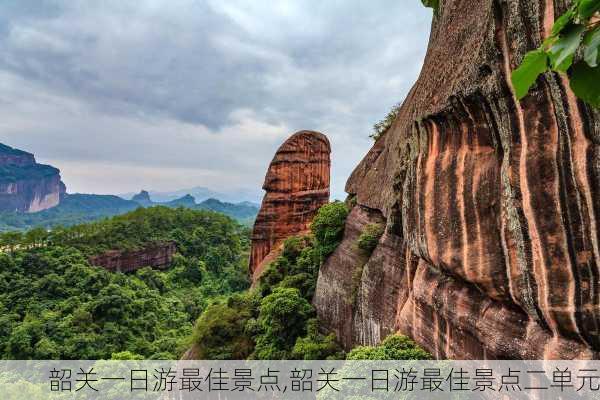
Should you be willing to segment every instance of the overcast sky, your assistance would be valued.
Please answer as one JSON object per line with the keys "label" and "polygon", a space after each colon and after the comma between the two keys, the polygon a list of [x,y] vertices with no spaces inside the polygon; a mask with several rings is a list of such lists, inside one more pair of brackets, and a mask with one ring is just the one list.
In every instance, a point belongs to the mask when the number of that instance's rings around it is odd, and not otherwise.
{"label": "overcast sky", "polygon": [[424,8],[419,0],[341,1],[191,0],[1,0],[0,5],[0,142],[35,153],[37,160],[60,168],[69,192],[102,193],[134,192],[142,188],[166,191],[202,185],[222,192],[243,189],[259,191],[268,165],[277,147],[292,133],[305,128],[328,134],[332,144],[332,197],[343,199],[346,178],[372,145],[369,135],[373,124],[387,113],[392,105],[402,100],[418,76],[426,49],[432,10]]}

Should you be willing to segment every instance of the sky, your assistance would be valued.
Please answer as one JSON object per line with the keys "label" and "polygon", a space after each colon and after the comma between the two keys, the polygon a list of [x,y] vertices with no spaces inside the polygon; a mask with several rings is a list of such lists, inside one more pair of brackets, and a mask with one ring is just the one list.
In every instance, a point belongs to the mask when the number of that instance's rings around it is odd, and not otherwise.
{"label": "sky", "polygon": [[427,45],[432,13],[417,0],[326,0],[267,1],[259,0],[1,0],[0,5],[0,142],[34,153],[38,161],[59,167],[69,192],[115,194],[147,190],[166,191],[202,186],[221,192],[248,191],[260,195],[266,169],[279,145],[294,132],[304,129],[320,131],[328,136],[332,145],[332,198],[345,199],[344,186],[348,176],[372,145],[372,125],[383,117],[394,104],[401,102],[419,75]]}

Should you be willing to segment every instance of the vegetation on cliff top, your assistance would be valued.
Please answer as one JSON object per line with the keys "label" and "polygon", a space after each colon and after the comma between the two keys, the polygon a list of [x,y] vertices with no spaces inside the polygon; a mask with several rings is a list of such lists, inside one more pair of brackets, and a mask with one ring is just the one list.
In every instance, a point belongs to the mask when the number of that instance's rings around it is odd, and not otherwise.
{"label": "vegetation on cliff top", "polygon": [[314,308],[310,305],[314,294],[319,267],[326,256],[333,252],[342,239],[345,221],[348,211],[344,203],[336,202],[324,206],[319,210],[311,226],[312,235],[305,237],[292,237],[285,241],[282,253],[263,273],[256,287],[242,294],[234,295],[208,307],[196,324],[194,339],[194,353],[197,358],[226,359],[239,358],[266,359],[312,359],[343,358],[343,353],[332,335],[323,335],[319,332]]}
{"label": "vegetation on cliff top", "polygon": [[384,118],[373,126],[373,132],[370,136],[373,140],[377,141],[381,137],[390,129],[398,114],[400,110],[402,103],[398,103],[392,107],[392,108]]}
{"label": "vegetation on cliff top", "polygon": [[578,97],[594,107],[600,107],[600,7],[600,0],[575,0],[567,11],[555,21],[550,36],[546,38],[540,47],[526,54],[521,64],[512,74],[512,82],[519,99],[525,97],[540,75],[548,71],[553,71],[566,74],[570,81],[571,88]]}
{"label": "vegetation on cliff top", "polygon": [[[185,256],[209,252],[219,252],[230,260],[240,253],[241,246],[239,236],[247,233],[247,229],[235,223],[225,215],[209,211],[200,211],[183,208],[175,209],[164,207],[154,207],[146,209],[141,208],[126,214],[102,221],[65,228],[59,227],[49,231],[39,228],[31,230],[21,235],[22,244],[26,247],[56,246],[73,247],[79,250],[86,256],[96,255],[109,250],[134,250],[146,247],[150,244],[177,241],[179,252]],[[6,238],[16,235],[12,234],[0,234],[0,246]],[[192,238],[186,237],[186,232],[194,233]]]}
{"label": "vegetation on cliff top", "polygon": [[[188,348],[194,322],[214,298],[245,290],[248,286],[246,263],[249,244],[248,231],[227,217],[212,212],[159,207],[139,210],[132,213],[94,224],[84,225],[49,233],[38,230],[20,237],[10,245],[2,243],[6,253],[0,255],[0,357],[6,359],[71,359],[146,358],[176,359]],[[89,265],[86,255],[111,247],[143,246],[145,240],[173,239],[180,250],[170,270],[162,272],[146,268],[131,274],[113,273]]]}
{"label": "vegetation on cliff top", "polygon": [[5,184],[28,180],[36,180],[59,175],[60,171],[58,169],[48,165],[40,164],[33,164],[35,165],[25,166],[6,165],[0,166],[0,184]]}
{"label": "vegetation on cliff top", "polygon": [[439,7],[439,0],[422,0],[422,2],[425,7],[431,8],[435,11],[436,13]]}

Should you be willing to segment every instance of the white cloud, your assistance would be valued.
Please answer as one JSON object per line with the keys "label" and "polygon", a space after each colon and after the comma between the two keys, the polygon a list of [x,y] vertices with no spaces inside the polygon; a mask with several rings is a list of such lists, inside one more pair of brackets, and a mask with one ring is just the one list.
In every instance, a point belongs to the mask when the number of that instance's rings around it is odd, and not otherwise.
{"label": "white cloud", "polygon": [[48,4],[24,0],[20,4],[30,2],[37,7],[0,8],[0,22],[6,22],[4,32],[0,27],[0,142],[23,148],[61,167],[70,190],[84,192],[121,192],[138,190],[143,182],[147,189],[169,190],[176,186],[260,186],[267,166],[280,143],[297,130],[312,129],[328,134],[333,146],[332,190],[336,198],[343,198],[343,186],[353,168],[370,146],[370,127],[405,96],[417,76],[424,56],[431,13],[417,2],[405,4],[392,0],[374,4],[357,1],[296,1],[260,2],[253,1],[143,0],[132,2],[109,0],[101,2],[54,0]]}

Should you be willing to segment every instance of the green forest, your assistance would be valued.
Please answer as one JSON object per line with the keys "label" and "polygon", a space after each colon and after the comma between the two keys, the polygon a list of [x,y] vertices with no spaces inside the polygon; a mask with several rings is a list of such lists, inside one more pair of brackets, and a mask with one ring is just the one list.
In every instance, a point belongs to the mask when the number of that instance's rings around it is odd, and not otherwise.
{"label": "green forest", "polygon": [[[248,287],[246,264],[248,245],[248,229],[221,214],[208,211],[154,207],[139,210],[101,222],[47,232],[40,228],[24,233],[5,233],[1,236],[3,252],[0,256],[0,353],[3,359],[100,359],[121,358],[178,359],[188,345],[195,321],[211,300],[219,296],[243,290]],[[150,242],[174,240],[178,248],[172,267],[165,272],[145,268],[130,274],[112,273],[88,263],[87,257],[109,249],[128,249],[140,247]]]}
{"label": "green forest", "polygon": [[[319,266],[341,241],[348,209],[344,203],[336,202],[322,207],[313,221],[310,235],[290,238],[285,242],[281,256],[268,266],[258,283],[251,289],[248,274],[249,229],[225,215],[210,211],[163,207],[141,208],[126,214],[97,222],[49,231],[39,228],[23,232],[4,232],[0,237],[0,354],[2,359],[180,359],[185,352],[197,359],[368,359],[391,357],[401,359],[430,358],[406,337],[393,336],[377,347],[360,347],[347,354],[339,346],[334,335],[321,334],[311,301],[315,290]],[[115,273],[89,264],[88,258],[109,250],[134,250],[165,241],[174,241],[178,250],[170,267],[164,271],[142,268],[133,273]]]}

